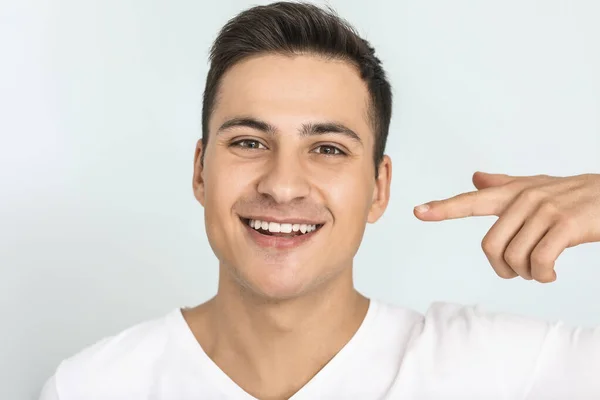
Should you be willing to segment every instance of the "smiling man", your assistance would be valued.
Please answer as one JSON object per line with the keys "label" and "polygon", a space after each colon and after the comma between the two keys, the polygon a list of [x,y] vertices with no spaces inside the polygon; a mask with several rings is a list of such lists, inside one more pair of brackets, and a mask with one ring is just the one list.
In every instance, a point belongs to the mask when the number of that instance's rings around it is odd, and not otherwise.
{"label": "smiling man", "polygon": [[197,199],[204,205],[207,233],[213,249],[221,263],[221,285],[237,290],[240,285],[256,299],[315,301],[313,294],[321,292],[339,306],[359,301],[351,287],[352,259],[360,244],[366,221],[374,222],[383,212],[389,196],[390,164],[386,157],[380,164],[377,180],[374,159],[375,141],[384,139],[373,134],[369,113],[369,94],[365,84],[356,73],[356,68],[347,62],[316,56],[296,56],[285,54],[256,54],[234,64],[222,79],[218,99],[205,98],[207,108],[214,109],[207,119],[208,129],[197,149],[194,188]]}
{"label": "smiling man", "polygon": [[[210,300],[193,308],[177,309],[163,317],[140,324],[97,343],[61,363],[43,390],[42,400],[107,399],[296,399],[588,399],[600,397],[600,332],[502,314],[490,314],[475,308],[436,302],[425,315],[365,297],[354,288],[352,275],[353,259],[361,243],[366,224],[376,222],[383,214],[390,196],[391,161],[384,153],[392,106],[391,88],[373,49],[337,16],[314,6],[297,3],[279,3],[249,9],[228,22],[214,42],[204,98],[202,139],[197,142],[194,160],[193,193],[205,211],[205,226],[210,245],[219,261],[218,293]],[[556,279],[553,263],[565,247],[600,240],[600,178],[592,174],[563,178],[545,176],[517,177],[476,173],[473,180],[477,191],[415,208],[415,216],[428,222],[477,215],[496,215],[500,217],[484,239],[483,248],[497,274],[505,278],[521,277],[546,282]]]}

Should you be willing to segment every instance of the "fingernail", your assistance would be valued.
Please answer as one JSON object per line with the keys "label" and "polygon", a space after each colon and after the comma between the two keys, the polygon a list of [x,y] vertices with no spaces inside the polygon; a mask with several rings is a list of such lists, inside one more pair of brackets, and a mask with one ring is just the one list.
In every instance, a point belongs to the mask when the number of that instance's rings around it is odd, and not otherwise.
{"label": "fingernail", "polygon": [[419,213],[424,213],[428,211],[430,207],[428,204],[423,204],[416,207],[415,206],[415,210]]}

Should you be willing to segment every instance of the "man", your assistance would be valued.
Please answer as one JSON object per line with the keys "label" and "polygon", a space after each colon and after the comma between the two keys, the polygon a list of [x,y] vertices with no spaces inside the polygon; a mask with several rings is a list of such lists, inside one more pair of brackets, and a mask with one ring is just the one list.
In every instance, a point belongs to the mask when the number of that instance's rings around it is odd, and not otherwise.
{"label": "man", "polygon": [[[278,3],[249,9],[228,22],[213,45],[203,105],[203,135],[195,150],[193,192],[205,211],[205,225],[210,244],[220,263],[217,296],[194,308],[177,309],[163,317],[139,324],[113,337],[106,338],[61,363],[43,390],[42,399],[429,399],[600,399],[600,332],[500,314],[485,313],[476,308],[434,303],[425,315],[364,297],[353,286],[352,265],[367,223],[375,223],[383,214],[390,196],[391,161],[384,153],[392,106],[390,86],[372,48],[338,17],[315,6],[295,3]],[[427,222],[478,215],[500,216],[483,241],[483,248],[498,276],[505,278],[521,277],[547,283],[556,279],[553,264],[564,248],[600,240],[600,176],[591,174],[564,178],[546,176],[516,177],[476,173],[473,178],[477,191],[415,208],[415,216]]]}

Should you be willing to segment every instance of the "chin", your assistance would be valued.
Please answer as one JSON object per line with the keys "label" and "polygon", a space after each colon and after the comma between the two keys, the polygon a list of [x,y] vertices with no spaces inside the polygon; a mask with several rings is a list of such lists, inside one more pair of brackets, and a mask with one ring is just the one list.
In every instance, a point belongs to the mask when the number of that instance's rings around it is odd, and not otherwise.
{"label": "chin", "polygon": [[317,279],[312,279],[301,272],[299,268],[295,268],[288,265],[282,266],[246,265],[245,271],[235,270],[236,282],[253,294],[268,300],[288,300],[300,296],[313,288]]}

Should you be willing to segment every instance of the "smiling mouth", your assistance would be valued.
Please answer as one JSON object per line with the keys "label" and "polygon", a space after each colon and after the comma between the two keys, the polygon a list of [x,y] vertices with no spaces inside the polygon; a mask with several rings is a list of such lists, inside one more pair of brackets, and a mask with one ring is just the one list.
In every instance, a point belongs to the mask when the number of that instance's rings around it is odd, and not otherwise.
{"label": "smiling mouth", "polygon": [[258,233],[266,236],[281,237],[286,237],[288,238],[306,235],[319,230],[324,224],[303,224],[281,223],[257,220],[245,218],[240,218],[243,223],[253,229]]}

